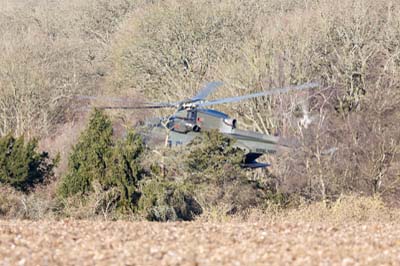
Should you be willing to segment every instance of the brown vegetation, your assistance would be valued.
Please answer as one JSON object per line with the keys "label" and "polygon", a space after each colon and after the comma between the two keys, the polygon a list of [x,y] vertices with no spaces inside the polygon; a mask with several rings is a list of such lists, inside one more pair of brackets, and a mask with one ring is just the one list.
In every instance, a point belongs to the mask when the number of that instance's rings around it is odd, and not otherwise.
{"label": "brown vegetation", "polygon": [[[0,264],[11,265],[70,264],[94,265],[126,264],[133,265],[322,265],[396,265],[400,260],[399,223],[400,141],[400,3],[389,0],[268,0],[111,0],[0,1],[0,140],[13,135],[23,143],[35,143],[28,152],[12,152],[9,146],[3,144],[0,191]],[[239,127],[282,136],[282,142],[293,144],[290,152],[263,158],[273,164],[268,170],[247,171],[238,167],[242,153],[235,150],[220,136],[209,135],[206,143],[197,142],[185,150],[147,149],[138,138],[123,137],[126,130],[151,112],[110,112],[114,129],[106,116],[93,130],[87,120],[86,102],[76,100],[77,95],[119,96],[154,102],[176,101],[194,95],[202,84],[214,80],[221,80],[226,84],[211,97],[233,96],[311,81],[320,82],[320,88],[312,91],[255,99],[217,108],[239,119]],[[28,182],[21,191],[9,186],[33,173],[28,169],[43,170],[42,164],[31,164],[40,153],[48,161],[60,154],[60,163],[53,173],[53,162],[46,182]],[[149,223],[145,219],[160,221],[189,220],[193,222]],[[38,151],[34,139],[39,139],[39,148],[50,153]],[[229,148],[222,151],[217,147],[222,144]]]}
{"label": "brown vegetation", "polygon": [[78,1],[6,1],[5,5],[0,6],[0,70],[0,136],[12,132],[18,135],[40,136],[44,137],[51,133],[59,125],[66,122],[66,115],[75,107],[71,105],[72,96],[78,94],[96,93],[99,89],[100,83],[106,73],[108,48],[111,41],[110,37],[123,16],[130,9],[131,5],[129,1]]}
{"label": "brown vegetation", "polygon": [[222,80],[227,84],[217,95],[222,96],[236,95],[315,80],[321,82],[321,88],[311,92],[260,99],[218,107],[239,118],[239,125],[268,133],[278,133],[284,137],[298,139],[298,145],[288,155],[273,159],[272,173],[276,176],[283,191],[300,193],[310,199],[334,199],[342,193],[359,192],[369,194],[382,193],[389,198],[396,196],[399,182],[399,158],[400,136],[396,122],[400,116],[399,44],[399,5],[390,1],[349,0],[335,1],[299,1],[295,4],[278,1],[238,1],[176,1],[170,0],[136,10],[133,16],[125,21],[115,39],[112,56],[113,68],[108,80],[114,93],[122,93],[129,89],[145,94],[149,99],[166,100],[177,100],[194,94],[202,82],[213,79]]}
{"label": "brown vegetation", "polygon": [[[162,189],[166,189],[164,182],[190,182],[203,175],[213,182],[215,189],[196,195],[205,212],[226,213],[232,211],[232,201],[250,202],[242,210],[255,205],[267,208],[277,203],[285,207],[322,200],[324,206],[332,206],[345,195],[380,196],[387,203],[397,205],[400,179],[400,133],[397,123],[400,117],[400,36],[400,4],[391,1],[355,0],[327,1],[239,1],[195,0],[135,1],[126,0],[104,1],[40,1],[7,1],[0,9],[0,136],[12,133],[41,139],[41,148],[51,151],[53,157],[60,151],[61,159],[56,182],[65,174],[71,147],[75,144],[84,125],[79,102],[73,97],[79,94],[130,96],[151,101],[172,101],[193,95],[204,81],[221,80],[226,84],[214,97],[236,95],[310,81],[319,81],[322,87],[313,91],[251,100],[218,108],[238,118],[240,127],[280,135],[295,145],[289,153],[264,159],[271,161],[273,166],[269,171],[245,172],[241,170],[221,168],[232,180],[220,186],[221,173],[191,173],[174,162],[176,152],[147,153],[146,160],[168,162],[161,172],[153,172],[157,167],[148,163],[148,178],[155,178]],[[94,187],[85,207],[80,205],[79,199],[73,197],[62,203],[68,216],[89,218],[93,214],[110,218],[109,210],[100,204],[108,197]],[[274,195],[263,195],[262,203],[249,197],[255,193],[251,185],[242,186],[242,180],[249,180],[268,188]],[[40,194],[9,193],[7,187],[4,194],[12,194],[17,203],[30,198],[41,198]],[[50,196],[49,204],[44,213],[59,213],[60,203]],[[115,116],[129,125],[135,113],[126,113]],[[43,217],[43,215],[21,215],[15,213],[15,217]],[[45,190],[54,196],[55,183]],[[219,203],[206,206],[211,196]],[[16,203],[2,206],[23,206]]]}

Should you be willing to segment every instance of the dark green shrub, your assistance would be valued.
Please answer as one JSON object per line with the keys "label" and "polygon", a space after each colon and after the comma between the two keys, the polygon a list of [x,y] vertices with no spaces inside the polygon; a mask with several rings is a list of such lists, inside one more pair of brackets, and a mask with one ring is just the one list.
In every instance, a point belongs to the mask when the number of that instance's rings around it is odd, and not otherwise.
{"label": "dark green shrub", "polygon": [[125,139],[118,142],[113,148],[111,156],[107,164],[106,176],[103,182],[101,183],[105,190],[114,187],[118,187],[119,197],[119,201],[118,205],[126,209],[131,208],[135,206],[140,195],[137,188],[137,185],[141,175],[142,170],[139,159],[144,149],[143,143],[141,137],[132,131],[130,131]]}
{"label": "dark green shrub", "polygon": [[235,170],[240,173],[240,165],[244,160],[244,152],[241,150],[233,146],[234,140],[216,131],[212,131],[210,132],[204,132],[201,137],[194,139],[189,146],[190,147],[190,151],[185,161],[186,166],[190,172],[211,173],[215,176],[220,175],[225,175],[227,171],[235,172]]}
{"label": "dark green shrub", "polygon": [[139,203],[139,208],[144,214],[147,219],[153,221],[169,221],[182,220],[186,221],[193,220],[195,216],[202,213],[202,209],[199,203],[195,199],[193,190],[190,186],[173,182],[153,180],[150,180],[142,185],[142,194]]}
{"label": "dark green shrub", "polygon": [[84,194],[92,190],[92,181],[96,179],[102,180],[105,179],[107,166],[106,162],[110,159],[113,152],[113,142],[112,137],[113,131],[111,122],[100,110],[95,110],[91,116],[88,127],[81,135],[78,142],[74,147],[69,159],[69,172],[65,178],[64,178],[59,191],[61,195],[66,196],[78,193]]}
{"label": "dark green shrub", "polygon": [[8,184],[21,191],[27,191],[38,183],[42,183],[47,179],[53,176],[54,174],[53,170],[58,160],[51,160],[46,152],[41,153],[37,151],[37,140],[30,140],[25,143],[24,136],[16,138],[9,134],[7,136],[0,138],[0,183]]}
{"label": "dark green shrub", "polygon": [[[172,220],[176,219],[191,220],[204,211],[220,206],[226,206],[227,214],[233,214],[253,207],[262,206],[267,199],[267,193],[271,191],[267,186],[251,179],[251,172],[240,167],[244,157],[244,152],[234,147],[234,140],[218,132],[205,132],[198,138],[194,139],[192,143],[183,149],[168,150],[168,155],[163,162],[166,168],[162,171],[156,167],[152,167],[153,180],[143,185],[139,208],[144,211],[147,218],[151,220]],[[190,213],[189,217],[183,213]]]}
{"label": "dark green shrub", "polygon": [[271,193],[270,189],[257,181],[250,179],[251,173],[240,167],[244,159],[244,151],[234,147],[234,140],[218,132],[204,132],[201,138],[195,139],[189,146],[189,153],[186,157],[185,162],[187,174],[185,182],[196,185],[195,195],[199,199],[204,207],[212,207],[221,204],[229,207],[228,213],[232,214],[245,209],[262,205],[266,199],[267,193]]}
{"label": "dark green shrub", "polygon": [[62,180],[58,192],[62,199],[75,194],[87,195],[93,192],[93,188],[94,182],[100,184],[102,190],[106,191],[117,188],[118,195],[114,203],[119,208],[126,209],[134,209],[135,203],[138,197],[137,190],[137,185],[141,172],[141,168],[139,164],[139,157],[143,150],[143,143],[140,136],[133,132],[129,132],[126,138],[116,143],[113,139],[113,131],[110,119],[101,111],[95,110],[91,116],[88,127],[82,134],[69,159],[69,172]]}
{"label": "dark green shrub", "polygon": [[190,180],[195,183],[212,184],[219,186],[222,186],[231,181],[243,180],[247,182],[247,178],[244,170],[240,167],[244,160],[244,152],[234,146],[235,140],[228,137],[216,131],[202,133],[202,136],[193,140],[189,145],[189,150],[187,156],[184,156],[184,162]]}

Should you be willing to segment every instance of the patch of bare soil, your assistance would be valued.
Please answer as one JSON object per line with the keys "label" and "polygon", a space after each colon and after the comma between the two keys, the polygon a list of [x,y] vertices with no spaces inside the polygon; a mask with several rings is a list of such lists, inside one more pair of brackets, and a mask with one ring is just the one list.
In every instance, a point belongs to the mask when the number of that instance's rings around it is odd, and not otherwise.
{"label": "patch of bare soil", "polygon": [[335,226],[322,224],[292,223],[277,224],[267,223],[203,223],[197,222],[185,223],[115,222],[103,222],[67,220],[63,221],[0,221],[0,265],[7,265],[208,265],[368,265],[400,265],[400,224],[371,223]]}

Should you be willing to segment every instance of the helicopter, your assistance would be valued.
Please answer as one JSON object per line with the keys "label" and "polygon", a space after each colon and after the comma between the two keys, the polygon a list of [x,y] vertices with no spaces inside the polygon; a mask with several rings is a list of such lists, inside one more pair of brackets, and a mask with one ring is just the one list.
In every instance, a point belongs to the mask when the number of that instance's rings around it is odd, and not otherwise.
{"label": "helicopter", "polygon": [[[151,109],[174,108],[175,112],[164,120],[166,121],[161,123],[156,123],[155,127],[158,128],[164,127],[167,131],[166,145],[170,147],[187,145],[195,138],[201,135],[201,132],[215,130],[231,138],[235,139],[234,146],[245,152],[245,158],[242,167],[247,168],[266,168],[270,164],[257,162],[256,159],[265,154],[275,154],[277,150],[286,146],[279,141],[279,137],[252,131],[242,130],[237,127],[237,120],[220,111],[213,109],[209,109],[210,106],[229,103],[233,103],[258,97],[267,96],[314,88],[318,87],[319,83],[307,83],[296,86],[291,86],[255,93],[240,96],[211,100],[207,100],[207,97],[224,83],[218,81],[214,81],[207,84],[193,97],[178,102],[152,103],[143,103],[136,105],[112,106],[102,106],[96,107],[102,109]],[[117,98],[108,98],[118,102],[125,102],[127,99]],[[81,98],[90,99],[95,99],[98,97],[88,96],[81,96]]]}

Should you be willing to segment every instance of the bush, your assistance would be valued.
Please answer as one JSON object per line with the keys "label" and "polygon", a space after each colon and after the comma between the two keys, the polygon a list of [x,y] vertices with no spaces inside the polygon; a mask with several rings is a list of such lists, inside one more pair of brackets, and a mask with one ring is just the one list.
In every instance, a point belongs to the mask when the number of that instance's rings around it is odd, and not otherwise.
{"label": "bush", "polygon": [[36,185],[45,181],[54,176],[53,170],[58,160],[51,160],[46,152],[39,153],[37,150],[37,141],[33,140],[25,141],[23,136],[16,138],[9,134],[7,136],[0,138],[0,183],[8,184],[17,189],[25,192],[32,188]]}
{"label": "bush", "polygon": [[190,151],[185,161],[189,171],[214,173],[216,175],[223,174],[214,171],[223,170],[228,167],[239,168],[240,164],[244,162],[244,153],[240,149],[233,147],[234,139],[228,137],[215,131],[204,132],[201,137],[195,138],[189,145]]}
{"label": "bush", "polygon": [[189,153],[184,162],[187,166],[188,180],[198,185],[198,189],[201,194],[206,193],[202,197],[205,202],[213,204],[224,203],[232,206],[232,211],[249,207],[254,203],[260,195],[257,192],[258,184],[249,180],[245,169],[241,168],[241,164],[244,160],[244,152],[240,149],[233,147],[235,140],[224,135],[216,131],[202,133],[202,138],[194,139],[190,145]]}
{"label": "bush", "polygon": [[194,217],[202,213],[202,209],[198,202],[195,200],[193,190],[190,186],[173,182],[153,180],[150,180],[143,184],[141,197],[139,203],[139,209],[149,221],[171,221],[182,220],[186,221],[193,220]]}
{"label": "bush", "polygon": [[21,200],[24,196],[22,192],[17,191],[11,187],[6,185],[0,184],[0,216],[4,218],[12,217],[14,218],[19,216],[21,208],[22,210],[23,208],[23,204]]}
{"label": "bush", "polygon": [[[384,202],[381,197],[377,196],[372,197],[357,195],[343,195],[333,202],[325,202],[317,201],[309,203],[304,202],[296,208],[288,209],[276,214],[275,220],[277,218],[295,222],[300,220],[313,223],[316,222],[321,222],[329,224],[340,224],[344,225],[354,222],[360,223],[361,222],[380,222],[397,221],[399,214],[398,209],[388,207]],[[275,215],[272,213],[267,213],[272,219]]]}
{"label": "bush", "polygon": [[126,138],[118,142],[113,141],[113,131],[111,122],[107,116],[99,110],[95,110],[92,114],[90,119],[88,128],[82,133],[78,142],[75,146],[69,159],[69,168],[68,173],[62,180],[59,188],[58,193],[61,198],[65,198],[76,194],[83,195],[88,195],[94,191],[94,184],[98,183],[103,191],[117,190],[114,203],[118,209],[129,210],[133,210],[137,199],[137,182],[139,181],[141,173],[141,167],[139,163],[139,158],[144,148],[141,137],[133,132],[129,132]]}
{"label": "bush", "polygon": [[90,119],[88,128],[82,133],[77,143],[74,147],[69,159],[69,172],[64,180],[60,189],[60,193],[64,196],[72,195],[78,193],[86,194],[92,189],[91,184],[93,180],[105,178],[107,167],[106,162],[112,155],[113,144],[112,137],[113,131],[111,122],[100,110],[95,110]]}
{"label": "bush", "polygon": [[34,220],[50,218],[54,218],[57,213],[57,203],[54,198],[53,191],[54,186],[51,184],[44,186],[40,186],[36,187],[34,192],[28,194],[17,190],[9,185],[0,184],[0,217],[3,219],[29,219]]}
{"label": "bush", "polygon": [[121,140],[115,145],[108,165],[109,169],[106,174],[106,178],[102,184],[105,189],[108,189],[114,187],[119,187],[120,198],[119,199],[119,205],[124,206],[124,208],[133,208],[137,203],[140,194],[138,191],[138,183],[141,177],[142,171],[139,158],[144,150],[143,142],[140,136],[131,131],[128,134],[125,140]]}
{"label": "bush", "polygon": [[[208,212],[213,209],[220,209],[222,205],[226,215],[238,213],[252,207],[261,207],[276,193],[263,183],[251,179],[253,172],[240,167],[243,161],[244,155],[243,151],[233,147],[234,140],[216,131],[202,133],[201,137],[194,139],[191,144],[183,149],[168,150],[168,156],[161,160],[166,168],[161,171],[152,166],[153,180],[160,180],[151,182],[143,187],[141,210],[146,206],[153,206],[151,212],[147,215],[152,219],[158,220],[162,218],[171,214],[177,213],[175,205],[170,205],[174,202],[166,196],[185,198],[189,196],[197,202],[203,211]],[[178,201],[180,206],[191,206],[187,201]],[[180,196],[183,188],[186,196]],[[158,161],[158,158],[154,158],[150,161]],[[188,216],[191,220],[195,215]],[[175,158],[181,158],[178,162]],[[174,183],[176,187],[171,187]]]}

